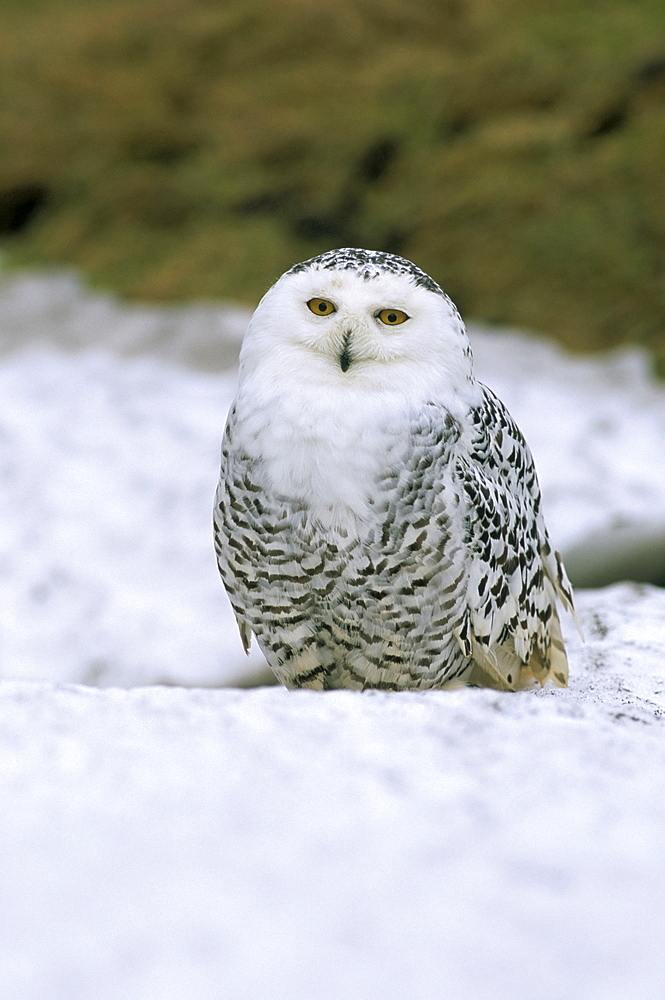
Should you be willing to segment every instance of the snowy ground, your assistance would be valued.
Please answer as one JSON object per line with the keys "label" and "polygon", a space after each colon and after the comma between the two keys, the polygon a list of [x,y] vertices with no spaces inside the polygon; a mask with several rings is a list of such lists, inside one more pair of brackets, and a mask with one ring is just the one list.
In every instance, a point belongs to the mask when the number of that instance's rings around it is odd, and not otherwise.
{"label": "snowy ground", "polygon": [[6,925],[0,934],[1,995],[18,1000],[197,1000],[201,998],[327,1000],[349,997],[365,1000],[614,1000],[621,997],[661,1000],[665,983],[665,679],[665,594],[654,588],[620,587],[579,597],[588,646],[570,641],[574,670],[570,689],[508,695],[478,690],[423,695],[292,692],[273,687],[249,691],[170,688],[101,689],[10,681],[0,687],[0,845]]}
{"label": "snowy ground", "polygon": [[[26,277],[0,281],[0,773],[0,996],[20,1000],[260,1000],[394,999],[607,1000],[627,996],[660,999],[665,990],[665,591],[631,583],[577,594],[587,645],[565,623],[571,662],[571,688],[510,695],[479,691],[418,695],[289,692],[213,688],[255,678],[263,662],[256,653],[246,662],[215,569],[209,528],[221,429],[233,388],[232,364],[245,318],[241,311],[204,306],[177,310],[130,307],[84,293],[73,277]],[[579,582],[598,584],[614,578],[665,579],[665,389],[649,378],[643,357],[633,351],[593,361],[568,358],[551,345],[510,334],[471,331],[480,375],[506,400],[536,453],[552,535]]]}

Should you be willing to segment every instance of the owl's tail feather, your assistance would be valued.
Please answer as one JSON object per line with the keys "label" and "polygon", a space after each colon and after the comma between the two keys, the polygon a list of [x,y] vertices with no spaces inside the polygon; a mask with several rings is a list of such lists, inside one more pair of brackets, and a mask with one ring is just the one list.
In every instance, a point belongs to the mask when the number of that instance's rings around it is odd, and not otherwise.
{"label": "owl's tail feather", "polygon": [[569,667],[559,617],[556,608],[552,605],[552,613],[548,624],[549,638],[549,646],[545,653],[535,645],[527,665],[522,665],[519,687],[528,687],[534,680],[543,685],[550,679],[557,686],[564,687],[568,686]]}
{"label": "owl's tail feather", "polygon": [[512,691],[517,689],[523,665],[512,648],[506,644],[492,648],[484,643],[478,642],[474,636],[472,643],[472,653],[474,662],[466,678],[466,684],[488,687],[498,690]]}
{"label": "owl's tail feather", "polygon": [[556,594],[566,611],[571,614],[581,639],[585,641],[583,629],[574,605],[573,591],[564,566],[562,558],[559,552],[551,549],[547,554],[543,553],[543,564],[546,574],[553,586]]}
{"label": "owl's tail feather", "polygon": [[511,640],[491,648],[473,638],[472,647],[473,664],[465,679],[467,684],[513,691],[544,684],[550,679],[556,686],[565,687],[568,683],[568,661],[563,640],[559,618],[556,609],[553,605],[548,624],[548,641],[546,652],[535,643],[526,662],[516,653]]}

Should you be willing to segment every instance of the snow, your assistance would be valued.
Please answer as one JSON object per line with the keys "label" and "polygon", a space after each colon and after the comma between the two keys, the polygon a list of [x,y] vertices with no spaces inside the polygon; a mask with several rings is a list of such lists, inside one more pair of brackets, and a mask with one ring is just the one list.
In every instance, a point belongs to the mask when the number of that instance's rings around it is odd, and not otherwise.
{"label": "snow", "polygon": [[[11,355],[0,366],[0,464],[5,506],[1,525],[0,606],[7,610],[0,636],[0,654],[4,676],[129,686],[145,683],[218,684],[248,669],[233,617],[218,576],[212,546],[211,510],[219,460],[219,433],[233,392],[234,377],[190,373],[151,359],[121,360],[97,351],[75,356],[38,351]],[[261,666],[263,659],[255,652],[251,663]]]}
{"label": "snow", "polygon": [[[665,739],[665,592],[641,582],[577,592],[586,643],[564,622],[571,665],[571,687],[510,695],[478,690],[423,694],[287,692],[280,688],[238,689],[260,677],[264,662],[256,651],[246,660],[216,571],[209,526],[222,424],[234,387],[233,364],[246,314],[232,307],[201,305],[176,309],[126,305],[85,291],[72,275],[0,277],[0,671],[0,993],[15,1000],[263,1000],[443,998],[447,1000],[612,1000],[620,996],[661,999],[665,985]],[[633,350],[596,358],[571,358],[550,344],[515,333],[471,329],[480,376],[504,398],[535,451],[551,533],[578,582],[665,579],[665,388],[651,378],[644,356]]]}
{"label": "snow", "polygon": [[11,901],[0,941],[2,994],[20,1000],[126,1000],[287,997],[292,1000],[437,998],[499,1000],[602,1000],[622,996],[660,999],[665,978],[665,787],[664,692],[665,594],[655,588],[622,585],[579,597],[588,645],[570,640],[575,668],[570,689],[511,695],[482,690],[422,694],[289,692],[281,688],[211,690],[154,687],[123,690],[9,681],[0,686],[1,899]]}
{"label": "snow", "polygon": [[61,349],[74,350],[101,347],[125,357],[157,355],[178,364],[208,369],[229,368],[235,363],[248,318],[247,310],[233,305],[202,302],[179,306],[166,306],[125,303],[108,294],[87,291],[77,272],[59,271],[48,274],[34,273],[2,274],[0,258],[0,322],[2,352],[57,345]]}

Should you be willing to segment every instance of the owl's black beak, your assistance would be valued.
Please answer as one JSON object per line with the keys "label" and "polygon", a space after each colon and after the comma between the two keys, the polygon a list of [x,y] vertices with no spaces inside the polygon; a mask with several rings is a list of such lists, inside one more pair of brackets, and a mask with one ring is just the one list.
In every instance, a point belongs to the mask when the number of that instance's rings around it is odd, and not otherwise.
{"label": "owl's black beak", "polygon": [[350,347],[351,334],[346,332],[342,346],[342,350],[339,358],[341,370],[346,373],[351,363],[352,357]]}

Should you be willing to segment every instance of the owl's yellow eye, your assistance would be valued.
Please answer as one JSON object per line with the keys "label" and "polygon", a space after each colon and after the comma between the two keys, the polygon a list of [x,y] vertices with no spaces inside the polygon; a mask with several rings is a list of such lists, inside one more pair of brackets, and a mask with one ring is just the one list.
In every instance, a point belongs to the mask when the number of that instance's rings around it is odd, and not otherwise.
{"label": "owl's yellow eye", "polygon": [[312,298],[307,303],[309,309],[314,313],[318,315],[328,315],[336,311],[336,307],[331,301],[319,298]]}
{"label": "owl's yellow eye", "polygon": [[376,314],[379,320],[386,325],[395,326],[403,323],[410,318],[405,312],[397,309],[384,309]]}

